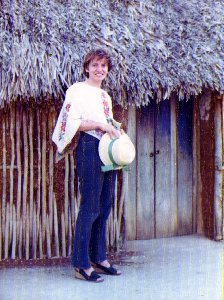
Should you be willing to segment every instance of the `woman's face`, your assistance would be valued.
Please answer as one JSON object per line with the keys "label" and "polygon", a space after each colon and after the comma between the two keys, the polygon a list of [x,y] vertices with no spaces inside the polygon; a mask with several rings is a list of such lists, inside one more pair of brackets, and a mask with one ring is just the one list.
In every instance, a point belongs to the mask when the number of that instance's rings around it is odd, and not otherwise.
{"label": "woman's face", "polygon": [[90,61],[89,65],[86,70],[88,72],[89,76],[89,80],[96,82],[102,82],[106,77],[108,73],[108,65],[105,58],[101,59],[99,59],[97,57]]}

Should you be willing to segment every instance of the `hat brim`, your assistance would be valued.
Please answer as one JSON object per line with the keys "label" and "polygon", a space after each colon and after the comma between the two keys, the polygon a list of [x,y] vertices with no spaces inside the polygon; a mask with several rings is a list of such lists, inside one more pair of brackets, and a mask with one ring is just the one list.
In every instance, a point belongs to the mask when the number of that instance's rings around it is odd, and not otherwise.
{"label": "hat brim", "polygon": [[134,159],[135,157],[135,148],[133,144],[127,134],[123,133],[120,138],[116,139],[111,139],[108,133],[104,134],[100,141],[99,146],[99,155],[101,160],[105,166],[109,165],[122,166],[130,164]]}
{"label": "hat brim", "polygon": [[108,149],[109,145],[112,141],[112,140],[107,132],[102,137],[99,144],[99,154],[100,158],[104,165],[109,165],[113,164],[109,156]]}

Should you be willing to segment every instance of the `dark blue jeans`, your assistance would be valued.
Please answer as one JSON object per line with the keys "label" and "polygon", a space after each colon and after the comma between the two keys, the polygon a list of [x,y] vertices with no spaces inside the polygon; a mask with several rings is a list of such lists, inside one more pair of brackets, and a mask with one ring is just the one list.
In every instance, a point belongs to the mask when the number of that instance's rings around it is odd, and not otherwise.
{"label": "dark blue jeans", "polygon": [[77,173],[79,181],[79,185],[81,196],[81,202],[78,215],[73,243],[72,262],[73,266],[78,268],[87,269],[91,266],[90,262],[100,262],[106,259],[106,224],[111,208],[114,196],[115,181],[116,175],[116,171],[102,172],[101,169],[102,164],[98,152],[99,140],[86,133],[81,133],[76,150],[76,161]]}

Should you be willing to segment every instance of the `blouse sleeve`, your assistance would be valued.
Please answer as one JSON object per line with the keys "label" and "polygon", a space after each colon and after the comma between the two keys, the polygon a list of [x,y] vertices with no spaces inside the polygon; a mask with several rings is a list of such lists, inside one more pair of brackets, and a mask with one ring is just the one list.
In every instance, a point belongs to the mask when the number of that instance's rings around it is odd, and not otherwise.
{"label": "blouse sleeve", "polygon": [[58,152],[62,153],[65,148],[71,141],[75,135],[81,123],[82,117],[82,106],[79,100],[79,96],[78,93],[75,93],[75,89],[69,88],[66,93],[65,101],[64,102],[57,121],[53,134],[52,139],[55,144],[56,144]]}
{"label": "blouse sleeve", "polygon": [[120,130],[121,128],[121,123],[115,120],[114,120],[113,116],[112,103],[111,97],[108,95],[108,99],[109,111],[109,115],[112,121],[112,125],[117,129]]}
{"label": "blouse sleeve", "polygon": [[109,115],[112,120],[113,118],[113,114],[112,105],[112,101],[110,96],[109,95],[108,93],[107,95],[108,102],[109,108]]}

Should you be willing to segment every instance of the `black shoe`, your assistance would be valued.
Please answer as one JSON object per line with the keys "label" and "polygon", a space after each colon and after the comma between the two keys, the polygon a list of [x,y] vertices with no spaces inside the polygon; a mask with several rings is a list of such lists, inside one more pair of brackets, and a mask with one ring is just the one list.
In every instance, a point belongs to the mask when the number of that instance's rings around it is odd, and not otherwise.
{"label": "black shoe", "polygon": [[121,272],[116,269],[112,266],[108,267],[103,266],[98,263],[94,263],[94,267],[97,273],[101,274],[112,275],[121,275]]}
{"label": "black shoe", "polygon": [[82,269],[75,269],[75,276],[76,278],[88,281],[97,282],[97,283],[99,282],[103,282],[104,280],[101,276],[96,273],[96,271],[92,271],[90,275],[90,276],[86,274],[86,272]]}

